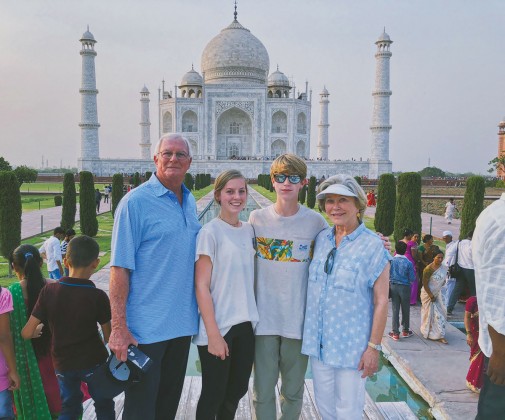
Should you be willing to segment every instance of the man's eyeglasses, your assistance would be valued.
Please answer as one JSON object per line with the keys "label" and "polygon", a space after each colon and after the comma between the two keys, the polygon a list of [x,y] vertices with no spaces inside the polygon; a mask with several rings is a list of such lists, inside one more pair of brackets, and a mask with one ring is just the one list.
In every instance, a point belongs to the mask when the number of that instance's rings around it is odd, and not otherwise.
{"label": "man's eyeglasses", "polygon": [[327,274],[330,274],[333,268],[335,257],[337,250],[337,248],[335,247],[328,253],[324,268],[324,272]]}
{"label": "man's eyeglasses", "polygon": [[297,184],[301,182],[301,176],[297,175],[276,174],[275,174],[273,177],[274,177],[275,182],[280,183],[284,183],[286,179],[287,178],[291,184]]}
{"label": "man's eyeglasses", "polygon": [[181,161],[185,160],[189,158],[189,156],[187,153],[183,152],[178,152],[174,153],[169,151],[162,151],[164,152],[160,152],[157,154],[161,155],[164,160],[171,160],[175,154],[176,159]]}

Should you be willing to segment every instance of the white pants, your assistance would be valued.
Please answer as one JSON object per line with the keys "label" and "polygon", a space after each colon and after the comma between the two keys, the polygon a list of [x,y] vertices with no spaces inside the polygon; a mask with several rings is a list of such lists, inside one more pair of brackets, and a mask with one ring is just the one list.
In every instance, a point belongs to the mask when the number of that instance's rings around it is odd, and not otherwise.
{"label": "white pants", "polygon": [[363,412],[365,403],[365,384],[366,378],[361,378],[362,373],[356,369],[335,368],[327,365],[312,357],[310,359],[313,376],[313,383],[316,403],[320,414],[323,420],[361,420],[363,416]]}
{"label": "white pants", "polygon": [[443,294],[443,300],[446,307],[448,306],[449,300],[455,287],[456,279],[454,278],[447,278],[446,283],[444,287]]}

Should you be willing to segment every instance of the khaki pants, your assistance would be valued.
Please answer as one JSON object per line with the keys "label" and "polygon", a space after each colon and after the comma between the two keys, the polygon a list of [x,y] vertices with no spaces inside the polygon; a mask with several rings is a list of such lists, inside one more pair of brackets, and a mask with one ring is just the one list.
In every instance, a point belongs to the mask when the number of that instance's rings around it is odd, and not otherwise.
{"label": "khaki pants", "polygon": [[253,399],[257,420],[276,420],[275,389],[280,372],[282,383],[280,393],[281,415],[280,420],[294,420],[299,419],[303,402],[304,381],[308,360],[308,356],[301,354],[302,339],[290,339],[279,336],[256,336],[255,347],[254,374],[254,394]]}

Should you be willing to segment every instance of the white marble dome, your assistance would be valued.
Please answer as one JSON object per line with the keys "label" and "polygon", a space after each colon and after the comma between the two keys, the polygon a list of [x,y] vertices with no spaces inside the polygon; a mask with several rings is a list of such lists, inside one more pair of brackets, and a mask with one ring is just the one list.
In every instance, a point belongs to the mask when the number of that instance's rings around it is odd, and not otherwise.
{"label": "white marble dome", "polygon": [[282,86],[289,87],[289,80],[285,74],[278,70],[278,67],[277,70],[268,76],[268,86],[271,87],[278,86]]}
{"label": "white marble dome", "polygon": [[266,84],[267,75],[269,70],[269,58],[268,53],[265,47],[249,30],[245,28],[235,19],[229,26],[225,28],[207,44],[202,54],[201,68],[204,75],[205,83],[218,84],[232,84],[238,82],[260,84]]}
{"label": "white marble dome", "polygon": [[203,79],[201,75],[196,71],[193,68],[185,74],[182,78],[180,85],[181,86],[202,86],[203,84]]}

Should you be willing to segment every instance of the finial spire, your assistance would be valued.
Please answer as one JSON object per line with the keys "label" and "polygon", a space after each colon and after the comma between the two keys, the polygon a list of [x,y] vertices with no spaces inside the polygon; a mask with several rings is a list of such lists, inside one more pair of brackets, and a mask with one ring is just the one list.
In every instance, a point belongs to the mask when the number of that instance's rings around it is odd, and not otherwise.
{"label": "finial spire", "polygon": [[89,33],[89,23],[87,26],[87,30]]}
{"label": "finial spire", "polygon": [[237,1],[235,0],[234,3],[234,21],[237,21]]}
{"label": "finial spire", "polygon": [[192,62],[192,70],[194,70],[194,67]]}
{"label": "finial spire", "polygon": [[277,63],[277,71],[279,71],[279,65]]}

